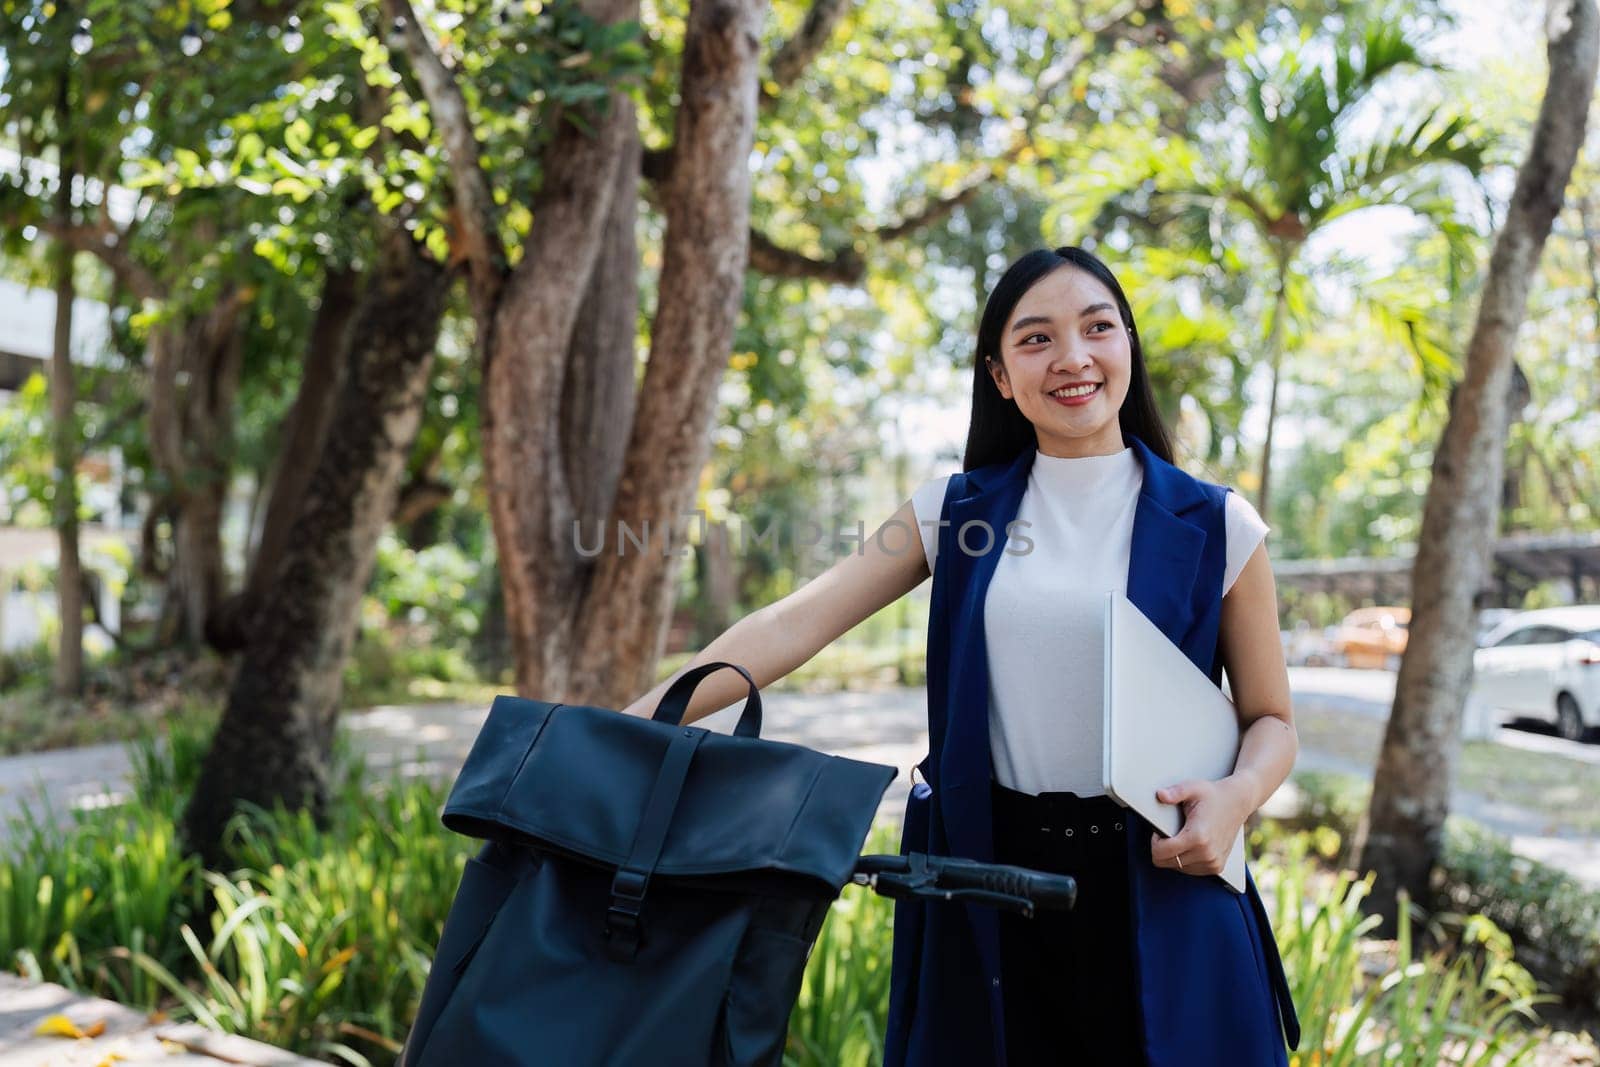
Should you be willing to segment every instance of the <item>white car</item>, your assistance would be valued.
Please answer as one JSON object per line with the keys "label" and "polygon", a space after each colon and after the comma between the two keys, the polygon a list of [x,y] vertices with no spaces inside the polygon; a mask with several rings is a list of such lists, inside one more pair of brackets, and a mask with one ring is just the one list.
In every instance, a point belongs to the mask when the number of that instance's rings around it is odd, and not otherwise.
{"label": "white car", "polygon": [[1473,692],[1485,704],[1513,716],[1533,718],[1553,723],[1561,736],[1569,740],[1583,740],[1591,727],[1600,726],[1600,605],[1579,605],[1522,612],[1504,620],[1484,638],[1484,646],[1475,650]]}

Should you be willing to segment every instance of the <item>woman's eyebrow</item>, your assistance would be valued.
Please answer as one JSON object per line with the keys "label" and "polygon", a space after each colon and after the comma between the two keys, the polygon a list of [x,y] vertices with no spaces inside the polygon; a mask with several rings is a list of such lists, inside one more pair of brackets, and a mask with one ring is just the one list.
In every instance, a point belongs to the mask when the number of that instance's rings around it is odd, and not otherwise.
{"label": "woman's eyebrow", "polygon": [[[1051,317],[1040,315],[1031,315],[1019,319],[1013,324],[1011,332],[1015,332],[1026,327],[1038,324],[1051,324]],[[1086,307],[1079,312],[1080,317],[1087,316],[1095,312],[1113,310],[1115,305],[1105,302],[1100,302]]]}

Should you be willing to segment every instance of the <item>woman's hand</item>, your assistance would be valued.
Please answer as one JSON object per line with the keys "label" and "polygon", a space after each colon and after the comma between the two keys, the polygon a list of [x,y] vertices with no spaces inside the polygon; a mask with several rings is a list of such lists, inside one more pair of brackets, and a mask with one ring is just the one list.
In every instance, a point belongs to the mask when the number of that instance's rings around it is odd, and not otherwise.
{"label": "woman's hand", "polygon": [[1156,797],[1159,802],[1181,804],[1185,821],[1179,833],[1163,840],[1158,833],[1152,836],[1152,860],[1156,866],[1177,870],[1190,875],[1215,875],[1222,871],[1240,829],[1253,810],[1251,804],[1252,790],[1234,775],[1217,781],[1202,779],[1186,781],[1158,791]]}

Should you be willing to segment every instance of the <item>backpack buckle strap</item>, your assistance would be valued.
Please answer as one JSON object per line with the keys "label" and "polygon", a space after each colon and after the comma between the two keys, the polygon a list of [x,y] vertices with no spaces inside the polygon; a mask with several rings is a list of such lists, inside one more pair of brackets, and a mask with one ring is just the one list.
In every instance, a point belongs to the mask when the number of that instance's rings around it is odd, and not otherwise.
{"label": "backpack buckle strap", "polygon": [[613,882],[611,899],[604,928],[608,957],[616,962],[630,962],[636,954],[641,940],[641,926],[639,916],[648,882],[648,872],[619,868]]}
{"label": "backpack buckle strap", "polygon": [[615,962],[629,963],[636,955],[644,936],[639,917],[648,884],[659,858],[695,752],[708,733],[704,728],[676,728],[645,806],[627,859],[618,869],[613,881],[611,898],[604,927],[607,956]]}
{"label": "backpack buckle strap", "polygon": [[605,927],[607,957],[614,962],[627,963],[635,957],[642,939],[642,931],[638,916],[639,901],[623,902],[615,898],[608,910]]}

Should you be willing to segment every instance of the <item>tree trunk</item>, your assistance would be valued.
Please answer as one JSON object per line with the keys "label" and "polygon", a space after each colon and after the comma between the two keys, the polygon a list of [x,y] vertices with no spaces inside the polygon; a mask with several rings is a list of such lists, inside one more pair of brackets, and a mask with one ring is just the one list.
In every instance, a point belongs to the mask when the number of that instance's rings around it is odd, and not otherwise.
{"label": "tree trunk", "polygon": [[[604,116],[586,115],[592,135],[562,117],[546,153],[541,188],[530,206],[535,220],[524,245],[523,257],[502,288],[490,322],[480,324],[479,348],[483,366],[482,436],[484,470],[502,580],[507,628],[519,693],[576,699],[567,684],[575,618],[582,605],[585,562],[574,544],[574,523],[587,514],[590,532],[610,506],[616,475],[608,470],[615,438],[626,421],[625,409],[618,418],[614,405],[631,405],[633,390],[633,331],[637,321],[637,292],[591,279],[601,262],[615,272],[618,252],[631,260],[637,174],[637,122],[631,98],[614,90]],[[593,330],[608,338],[606,354],[593,364],[574,363],[575,334]],[[592,17],[612,23],[637,18],[636,1],[589,5]],[[624,156],[634,161],[633,173],[620,180],[617,171]],[[573,330],[581,309],[590,309],[582,330]],[[584,435],[578,440],[565,438],[563,430]],[[597,421],[606,412],[616,421]]]}
{"label": "tree trunk", "polygon": [[[629,95],[613,91],[603,115],[585,111],[590,134],[557,116],[521,259],[509,273],[491,240],[494,224],[481,174],[455,163],[459,244],[468,260],[483,377],[482,450],[517,690],[527,696],[618,705],[647,684],[664,636],[683,524],[675,521],[691,501],[707,456],[718,384],[730,352],[750,245],[748,156],[756,117],[759,45],[766,0],[695,0],[687,21],[671,171],[660,187],[667,221],[658,303],[643,396],[633,411],[636,252],[632,236],[640,167],[637,122]],[[403,3],[395,4],[397,35],[432,102],[444,139],[465,154],[475,150],[460,94]],[[638,0],[585,0],[584,13],[605,24],[637,19]],[[645,550],[617,541],[619,525],[652,542]]]}
{"label": "tree trunk", "polygon": [[1287,255],[1279,252],[1272,317],[1267,344],[1270,363],[1270,384],[1265,436],[1260,463],[1256,509],[1263,519],[1270,522],[1268,517],[1271,463],[1278,404],[1281,367],[1285,340],[1282,320],[1287,310],[1286,290],[1288,269]]}
{"label": "tree trunk", "polygon": [[378,538],[393,511],[401,477],[420,419],[449,279],[443,270],[424,256],[398,224],[383,234],[378,260],[353,328],[353,348],[333,419],[279,567],[259,611],[230,692],[228,704],[185,815],[185,843],[212,864],[220,858],[223,826],[242,799],[270,808],[276,801],[324,816],[329,795],[328,760],[336,719],[344,662],[358,623],[360,600],[369,581]]}
{"label": "tree trunk", "polygon": [[257,546],[251,557],[243,589],[223,602],[207,617],[206,638],[218,651],[229,652],[242,648],[247,641],[250,619],[275,577],[327,434],[340,389],[350,345],[350,328],[360,297],[360,274],[346,267],[329,266],[324,277],[321,296],[307,344],[304,367],[294,401],[283,423],[280,450],[273,464],[274,473]]}
{"label": "tree trunk", "polygon": [[703,541],[697,552],[702,606],[698,638],[702,644],[707,643],[728,628],[733,621],[737,597],[737,569],[732,550],[732,533],[726,523],[719,521],[706,523]]}
{"label": "tree trunk", "polygon": [[597,530],[610,510],[622,472],[627,438],[619,429],[630,424],[635,409],[638,360],[635,340],[639,315],[637,224],[641,146],[630,100],[624,106],[630,113],[601,239],[599,257],[590,275],[576,321],[583,326],[571,332],[560,417],[567,484],[572,487],[574,512],[584,531]]}
{"label": "tree trunk", "polygon": [[[58,544],[58,570],[56,584],[60,630],[54,673],[54,690],[58,695],[69,696],[81,693],[83,660],[83,584],[79,548],[76,481],[78,446],[75,412],[76,383],[71,357],[72,307],[75,297],[73,248],[66,241],[56,242],[54,330],[49,382],[53,429],[54,490],[53,515]],[[73,171],[64,164],[60,169],[55,211],[64,224],[71,224]]]}
{"label": "tree trunk", "polygon": [[[1586,194],[1578,198],[1588,271],[1589,295],[1592,307],[1593,331],[1596,345],[1600,348],[1600,232],[1594,224],[1593,213],[1590,197]],[[1590,375],[1590,407],[1600,407],[1600,375]]]}
{"label": "tree trunk", "polygon": [[629,439],[621,485],[611,515],[638,531],[650,520],[652,537],[644,551],[614,539],[616,523],[607,524],[607,549],[598,556],[579,629],[571,687],[589,701],[619,708],[655,683],[651,673],[662,652],[684,543],[685,515],[690,508],[709,452],[718,386],[727,365],[742,299],[747,262],[750,186],[748,159],[755,126],[761,25],[767,8],[766,0],[719,0],[692,4],[686,30],[672,173],[663,194],[667,225],[650,357]]}
{"label": "tree trunk", "polygon": [[1408,648],[1397,679],[1396,693],[1378,762],[1370,808],[1356,845],[1361,869],[1376,872],[1373,902],[1388,930],[1394,929],[1399,889],[1419,901],[1426,899],[1428,876],[1440,853],[1464,702],[1472,671],[1475,594],[1487,584],[1508,425],[1506,395],[1512,376],[1512,345],[1525,313],[1528,292],[1583,139],[1600,49],[1596,0],[1571,0],[1566,20],[1553,26],[1549,47],[1549,80],[1527,157],[1520,170],[1502,230],[1496,240],[1461,383],[1451,403],[1448,420],[1435,455],[1412,580],[1413,609]]}
{"label": "tree trunk", "polygon": [[234,408],[243,351],[241,313],[247,298],[236,285],[225,291],[211,308],[175,327],[152,332],[148,419],[152,459],[167,485],[173,511],[174,551],[168,579],[163,640],[180,638],[191,646],[204,642],[206,621],[226,588],[220,526],[231,472]]}

